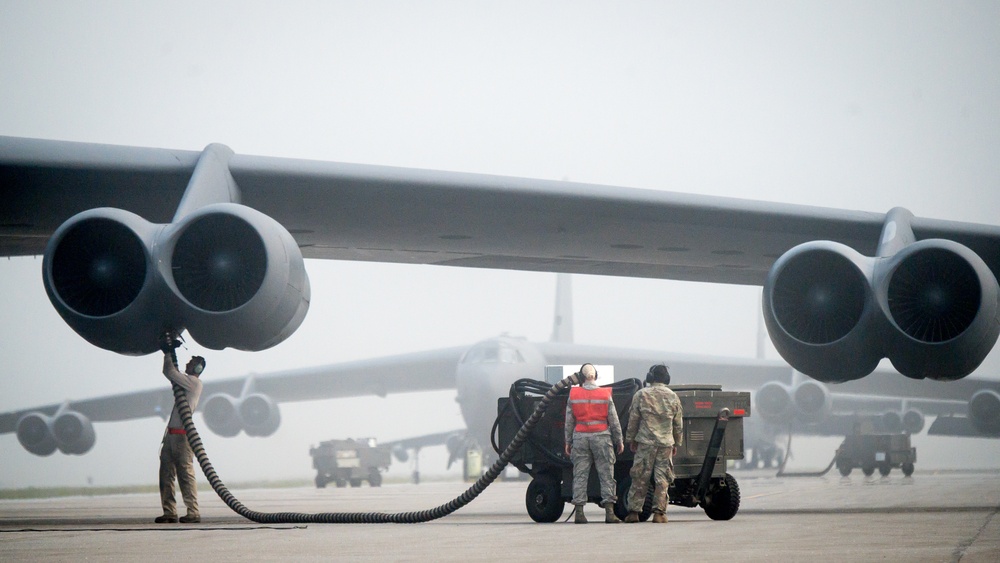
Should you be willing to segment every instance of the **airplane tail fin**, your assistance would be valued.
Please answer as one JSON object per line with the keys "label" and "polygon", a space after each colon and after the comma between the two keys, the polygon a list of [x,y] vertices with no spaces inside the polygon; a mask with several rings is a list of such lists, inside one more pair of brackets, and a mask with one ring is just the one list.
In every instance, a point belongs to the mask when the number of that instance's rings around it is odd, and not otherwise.
{"label": "airplane tail fin", "polygon": [[557,277],[555,308],[553,326],[553,331],[550,340],[552,342],[573,343],[572,297],[571,288],[571,279],[569,274],[559,273]]}

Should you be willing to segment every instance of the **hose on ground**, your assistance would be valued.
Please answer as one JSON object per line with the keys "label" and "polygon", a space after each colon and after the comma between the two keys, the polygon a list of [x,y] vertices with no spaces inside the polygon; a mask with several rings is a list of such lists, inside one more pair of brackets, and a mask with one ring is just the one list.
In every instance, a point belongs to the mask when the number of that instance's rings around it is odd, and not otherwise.
{"label": "hose on ground", "polygon": [[[290,512],[268,513],[251,510],[240,502],[222,482],[211,463],[193,421],[191,409],[184,389],[173,383],[173,391],[177,407],[187,434],[187,439],[209,483],[222,500],[234,511],[248,520],[260,523],[420,523],[442,518],[460,509],[473,500],[498,478],[510,459],[524,443],[532,429],[544,413],[548,405],[559,392],[577,383],[577,378],[574,374],[551,386],[505,450],[484,474],[464,493],[447,503],[431,509],[419,511],[396,513],[368,512],[346,512],[306,513]],[[171,352],[174,365],[178,365],[176,355]]]}

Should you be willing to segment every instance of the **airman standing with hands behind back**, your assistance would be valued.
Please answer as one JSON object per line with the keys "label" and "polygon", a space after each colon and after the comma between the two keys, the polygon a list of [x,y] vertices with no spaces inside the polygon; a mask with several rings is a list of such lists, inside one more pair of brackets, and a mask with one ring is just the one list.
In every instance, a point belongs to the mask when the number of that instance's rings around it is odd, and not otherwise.
{"label": "airman standing with hands behind back", "polygon": [[620,421],[613,401],[611,389],[598,387],[595,382],[598,374],[596,368],[587,362],[579,369],[580,387],[571,387],[565,415],[565,452],[573,461],[573,497],[572,502],[575,506],[575,523],[588,523],[583,511],[588,499],[588,485],[591,466],[595,464],[601,485],[602,506],[606,509],[605,523],[621,523],[613,511],[617,499],[614,467],[616,456],[624,451]]}

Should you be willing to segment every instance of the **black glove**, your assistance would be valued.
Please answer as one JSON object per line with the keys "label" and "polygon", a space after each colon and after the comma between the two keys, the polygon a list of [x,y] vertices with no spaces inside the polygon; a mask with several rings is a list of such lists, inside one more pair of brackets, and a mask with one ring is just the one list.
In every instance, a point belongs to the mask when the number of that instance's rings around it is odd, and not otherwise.
{"label": "black glove", "polygon": [[173,350],[177,348],[181,345],[181,341],[173,333],[167,332],[161,340],[160,346],[160,350],[165,354],[170,354]]}

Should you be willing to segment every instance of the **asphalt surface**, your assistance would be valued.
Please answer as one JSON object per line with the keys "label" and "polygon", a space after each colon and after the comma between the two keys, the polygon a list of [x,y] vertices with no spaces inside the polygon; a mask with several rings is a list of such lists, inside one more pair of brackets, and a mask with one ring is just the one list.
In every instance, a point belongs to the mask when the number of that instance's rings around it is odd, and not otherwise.
{"label": "asphalt surface", "polygon": [[[422,524],[258,524],[238,517],[207,487],[200,491],[203,519],[200,524],[152,524],[159,511],[158,495],[146,494],[0,501],[0,561],[150,561],[317,560],[386,561],[648,561],[669,559],[685,561],[1000,561],[1000,472],[917,472],[908,479],[897,473],[865,478],[858,472],[845,479],[834,471],[822,477],[782,477],[760,470],[734,473],[741,489],[741,509],[733,520],[711,521],[700,508],[669,507],[669,524],[603,524],[603,510],[592,504],[586,510],[592,523],[584,526],[563,521],[572,513],[567,506],[563,519],[553,524],[536,524],[526,515],[524,501],[527,481],[498,482],[467,506],[442,519]],[[234,490],[235,496],[252,509],[265,512],[397,512],[429,509],[446,503],[469,487],[463,482],[352,488],[309,488]]]}

